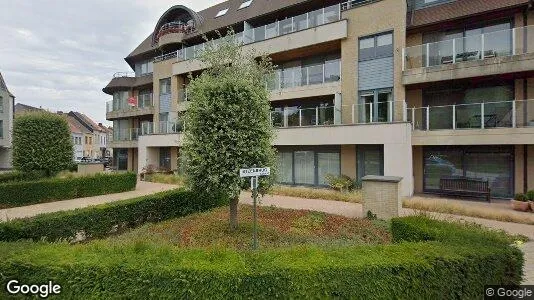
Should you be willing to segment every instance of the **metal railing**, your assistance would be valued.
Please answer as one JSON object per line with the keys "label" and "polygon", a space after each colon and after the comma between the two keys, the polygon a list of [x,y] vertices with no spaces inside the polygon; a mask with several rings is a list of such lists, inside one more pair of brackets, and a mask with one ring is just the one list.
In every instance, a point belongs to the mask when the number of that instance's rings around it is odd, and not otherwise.
{"label": "metal railing", "polygon": [[341,63],[340,59],[335,59],[337,60],[328,61],[322,64],[305,67],[296,67],[276,70],[273,80],[268,80],[267,87],[270,90],[278,90],[287,88],[332,82],[336,82],[341,80]]}
{"label": "metal railing", "polygon": [[153,107],[153,94],[151,93],[149,94],[142,94],[136,97],[136,105],[131,105],[127,103],[127,100],[117,101],[111,100],[106,102],[106,113],[117,111],[125,111],[136,110]]}
{"label": "metal railing", "polygon": [[439,106],[432,106],[413,108],[407,108],[407,115],[408,121],[412,123],[413,130],[421,130],[425,131],[434,130],[450,130],[473,129],[505,128],[528,127],[534,127],[534,100],[512,100],[510,101],[500,101]]}
{"label": "metal railing", "polygon": [[[236,42],[240,44],[248,44],[261,41],[272,38],[315,27],[334,22],[339,21],[341,17],[341,9],[340,4],[326,7],[303,14],[265,25],[248,29],[240,33],[236,33],[234,37]],[[225,37],[200,44],[184,48],[177,51],[177,60],[180,61],[197,58],[202,51],[207,47],[216,47]]]}
{"label": "metal railing", "polygon": [[270,116],[273,126],[281,128],[288,127],[321,126],[348,124],[361,124],[402,122],[407,120],[406,111],[406,103],[403,101],[387,101],[373,103],[346,105],[338,107],[334,106],[321,106],[306,108],[286,107],[282,109],[277,109],[270,112]]}
{"label": "metal railing", "polygon": [[180,120],[175,122],[166,121],[154,122],[148,122],[142,123],[141,128],[141,135],[169,134],[174,134],[183,132],[185,127],[183,121]]}
{"label": "metal railing", "polygon": [[520,27],[469,36],[425,44],[404,48],[402,66],[404,70],[450,64],[454,64],[459,62],[472,61],[498,57],[503,57],[534,52],[534,25],[524,27]]}
{"label": "metal railing", "polygon": [[114,129],[111,141],[117,142],[118,141],[137,141],[140,133],[140,129],[138,128],[129,128],[131,129],[126,129],[116,130]]}
{"label": "metal railing", "polygon": [[135,72],[116,72],[115,74],[114,72],[113,78],[130,77],[136,77],[135,74]]}
{"label": "metal railing", "polygon": [[370,3],[377,1],[375,0],[352,0],[350,1],[349,1],[341,3],[341,11],[343,11],[357,7]]}

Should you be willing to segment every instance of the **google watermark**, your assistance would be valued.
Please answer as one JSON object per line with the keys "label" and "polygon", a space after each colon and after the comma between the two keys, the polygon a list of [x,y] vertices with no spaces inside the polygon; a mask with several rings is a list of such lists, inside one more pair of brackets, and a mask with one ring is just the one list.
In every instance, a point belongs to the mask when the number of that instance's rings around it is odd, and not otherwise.
{"label": "google watermark", "polygon": [[22,284],[17,280],[11,280],[7,282],[6,287],[7,292],[12,295],[25,295],[38,296],[42,298],[46,298],[52,295],[57,295],[61,293],[61,287],[59,284],[55,284],[51,281],[45,284],[37,285],[39,284],[32,284],[30,285],[26,284]]}
{"label": "google watermark", "polygon": [[500,286],[494,285],[496,286],[486,286],[484,289],[484,299],[523,299],[530,300],[530,299],[534,300],[534,286],[530,285],[510,286]]}

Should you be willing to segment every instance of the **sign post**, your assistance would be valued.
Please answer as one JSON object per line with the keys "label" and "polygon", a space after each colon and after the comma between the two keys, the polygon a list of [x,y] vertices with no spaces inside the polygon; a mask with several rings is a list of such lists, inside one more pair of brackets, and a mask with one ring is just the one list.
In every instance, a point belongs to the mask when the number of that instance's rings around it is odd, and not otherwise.
{"label": "sign post", "polygon": [[260,176],[270,176],[270,168],[266,168],[260,168],[240,169],[240,177],[244,178],[246,177],[250,177],[251,186],[253,202],[253,249],[258,249],[257,224],[257,207],[258,185]]}

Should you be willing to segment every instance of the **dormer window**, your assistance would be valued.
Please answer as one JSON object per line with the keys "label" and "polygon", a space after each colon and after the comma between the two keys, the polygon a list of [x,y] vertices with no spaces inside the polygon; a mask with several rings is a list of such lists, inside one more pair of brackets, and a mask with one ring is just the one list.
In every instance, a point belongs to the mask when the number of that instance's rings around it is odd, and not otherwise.
{"label": "dormer window", "polygon": [[228,12],[228,8],[221,10],[216,14],[215,18],[220,17],[224,15]]}
{"label": "dormer window", "polygon": [[249,7],[253,0],[247,0],[249,1],[245,1],[239,6],[238,10],[241,9],[248,7]]}

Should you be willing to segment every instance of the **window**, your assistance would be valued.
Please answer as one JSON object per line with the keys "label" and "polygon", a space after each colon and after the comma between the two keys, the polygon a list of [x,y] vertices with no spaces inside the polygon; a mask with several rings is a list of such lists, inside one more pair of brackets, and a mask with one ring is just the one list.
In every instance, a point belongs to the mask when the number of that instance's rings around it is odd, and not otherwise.
{"label": "window", "polygon": [[329,175],[340,176],[340,153],[317,153],[318,175],[318,185],[328,185],[326,180],[326,176]]}
{"label": "window", "polygon": [[239,6],[238,10],[241,9],[248,7],[249,7],[253,0],[247,0],[249,1],[245,1]]}
{"label": "window", "polygon": [[1,95],[0,97],[0,113],[3,113],[4,111],[3,97]]}
{"label": "window", "polygon": [[171,149],[168,147],[164,147],[160,148],[160,153],[159,157],[160,161],[160,168],[166,170],[171,170]]}
{"label": "window", "polygon": [[4,138],[3,131],[3,120],[0,120],[0,139],[3,139]]}
{"label": "window", "polygon": [[359,145],[357,150],[357,177],[359,181],[362,178],[367,175],[384,175],[384,162],[383,145]]}
{"label": "window", "polygon": [[393,33],[386,33],[368,37],[364,37],[359,40],[359,61],[362,61],[387,57],[393,56]]}
{"label": "window", "polygon": [[366,91],[360,91],[360,106],[362,109],[360,110],[359,123],[369,123],[371,119],[371,111],[372,113],[372,118],[373,122],[391,122],[390,117],[393,118],[393,112],[388,111],[394,108],[394,104],[388,104],[393,101],[392,94],[392,89],[388,88],[389,89],[382,89]]}
{"label": "window", "polygon": [[160,95],[170,94],[171,92],[171,79],[169,78],[165,78],[167,79],[161,79],[160,82]]}
{"label": "window", "polygon": [[278,171],[279,169],[278,178],[278,182],[283,183],[293,183],[293,153],[291,152],[279,152],[278,155]]}
{"label": "window", "polygon": [[153,72],[153,62],[151,61],[146,61],[141,64],[140,75],[142,75],[149,74]]}
{"label": "window", "polygon": [[216,14],[215,18],[220,17],[224,15],[228,12],[228,8],[221,10]]}

